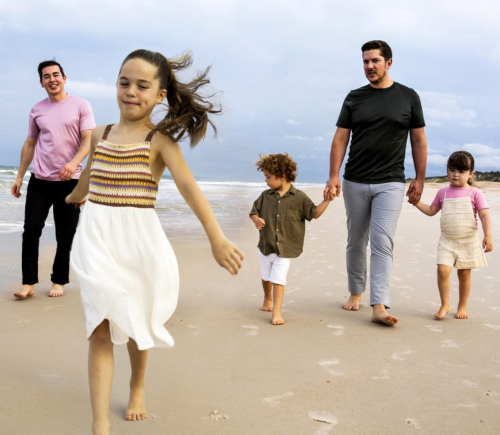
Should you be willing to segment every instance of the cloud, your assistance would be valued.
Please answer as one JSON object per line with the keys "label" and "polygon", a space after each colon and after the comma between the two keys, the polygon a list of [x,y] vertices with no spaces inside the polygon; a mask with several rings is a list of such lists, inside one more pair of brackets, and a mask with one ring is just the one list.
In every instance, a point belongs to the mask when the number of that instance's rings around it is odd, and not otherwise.
{"label": "cloud", "polygon": [[303,136],[297,135],[285,135],[286,140],[287,139],[298,140],[307,140],[307,138]]}
{"label": "cloud", "polygon": [[500,149],[494,148],[487,145],[483,145],[478,143],[466,143],[463,145],[463,149],[470,152],[473,156],[500,156]]}
{"label": "cloud", "polygon": [[324,138],[321,136],[317,136],[315,137],[311,140],[318,141],[324,141]]}
{"label": "cloud", "polygon": [[300,122],[293,119],[287,119],[286,122],[287,124],[292,125],[298,125],[302,124]]}
{"label": "cloud", "polygon": [[69,80],[68,78],[65,88],[68,92],[82,97],[93,98],[116,99],[116,88],[114,85],[110,85],[100,81],[99,82],[83,81]]}
{"label": "cloud", "polygon": [[489,54],[489,58],[494,62],[500,66],[500,41],[498,41],[495,46],[490,52]]}
{"label": "cloud", "polygon": [[430,126],[440,127],[445,123],[459,123],[463,126],[468,126],[477,125],[477,116],[474,110],[462,108],[460,102],[460,97],[451,93],[444,93],[429,91],[419,91],[427,124]]}

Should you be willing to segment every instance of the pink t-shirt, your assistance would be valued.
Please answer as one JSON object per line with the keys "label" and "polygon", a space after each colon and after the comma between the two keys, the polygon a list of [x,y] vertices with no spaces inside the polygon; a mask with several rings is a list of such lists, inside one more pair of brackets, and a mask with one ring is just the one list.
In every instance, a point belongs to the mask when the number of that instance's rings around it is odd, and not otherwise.
{"label": "pink t-shirt", "polygon": [[482,191],[474,187],[457,188],[457,187],[448,186],[448,187],[440,189],[436,195],[436,196],[431,204],[441,209],[443,201],[445,197],[450,199],[457,198],[470,197],[474,215],[476,221],[476,225],[478,225],[477,214],[477,210],[489,208],[484,195]]}
{"label": "pink t-shirt", "polygon": [[[36,178],[52,181],[59,181],[59,171],[72,159],[79,149],[81,141],[80,131],[91,130],[96,126],[92,110],[89,103],[83,99],[69,94],[65,99],[59,102],[51,102],[48,97],[36,104],[30,111],[28,137],[38,137],[33,162],[33,172]],[[78,179],[81,171],[80,164],[72,179]]]}

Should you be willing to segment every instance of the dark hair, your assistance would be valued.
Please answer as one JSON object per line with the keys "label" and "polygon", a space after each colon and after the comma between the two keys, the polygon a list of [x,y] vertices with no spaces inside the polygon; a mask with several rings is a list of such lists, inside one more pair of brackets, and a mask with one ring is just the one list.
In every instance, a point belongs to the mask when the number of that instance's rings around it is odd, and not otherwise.
{"label": "dark hair", "polygon": [[[469,171],[474,172],[474,158],[469,152],[465,151],[458,151],[451,154],[448,160],[447,165],[447,169],[455,169],[461,171]],[[467,182],[467,183],[472,186],[474,185],[473,179],[471,176]]]}
{"label": "dark hair", "polygon": [[265,171],[279,178],[285,176],[287,181],[291,182],[295,181],[298,172],[296,163],[288,153],[282,154],[260,154],[260,159],[256,162],[257,170],[260,171]]}
{"label": "dark hair", "polygon": [[65,74],[63,68],[57,61],[53,60],[47,60],[49,61],[44,61],[39,64],[38,67],[38,72],[40,79],[41,82],[42,80],[42,72],[44,68],[51,66],[58,66],[60,70],[62,76],[65,77]]}
{"label": "dark hair", "polygon": [[168,59],[160,53],[142,49],[138,49],[129,54],[122,63],[122,67],[129,60],[139,58],[157,67],[156,77],[160,83],[160,90],[167,89],[168,111],[164,119],[157,124],[155,129],[169,137],[176,142],[181,140],[188,136],[192,147],[205,137],[207,127],[210,123],[216,135],[216,127],[207,115],[221,113],[221,108],[215,109],[213,104],[208,100],[214,95],[204,96],[197,92],[201,87],[209,83],[208,75],[210,67],[201,72],[190,82],[184,83],[177,80],[175,73],[192,65],[192,53],[186,52],[176,59]]}
{"label": "dark hair", "polygon": [[363,45],[361,49],[363,53],[366,51],[370,50],[379,49],[381,54],[384,58],[386,62],[390,59],[392,59],[392,50],[388,44],[384,41],[380,40],[373,40],[368,42],[367,42]]}

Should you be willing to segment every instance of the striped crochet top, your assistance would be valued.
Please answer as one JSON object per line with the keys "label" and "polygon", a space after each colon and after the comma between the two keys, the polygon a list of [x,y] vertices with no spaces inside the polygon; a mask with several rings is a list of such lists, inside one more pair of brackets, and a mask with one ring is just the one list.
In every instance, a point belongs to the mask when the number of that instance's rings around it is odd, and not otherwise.
{"label": "striped crochet top", "polygon": [[93,155],[90,172],[89,201],[106,206],[127,207],[154,208],[158,189],[158,185],[153,179],[150,167],[150,142],[156,130],[151,131],[143,142],[131,144],[114,144],[107,141],[107,137],[113,125],[107,125],[102,138],[97,145]]}

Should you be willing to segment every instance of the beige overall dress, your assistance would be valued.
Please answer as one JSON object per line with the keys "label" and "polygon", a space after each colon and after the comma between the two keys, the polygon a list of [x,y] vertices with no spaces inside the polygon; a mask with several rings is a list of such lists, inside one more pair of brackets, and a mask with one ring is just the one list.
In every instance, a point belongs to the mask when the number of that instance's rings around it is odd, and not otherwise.
{"label": "beige overall dress", "polygon": [[469,196],[461,198],[446,198],[446,190],[442,205],[440,222],[441,230],[441,234],[438,245],[437,264],[445,265],[459,269],[478,269],[487,265],[485,257],[480,241],[470,196],[474,189],[471,190]]}

